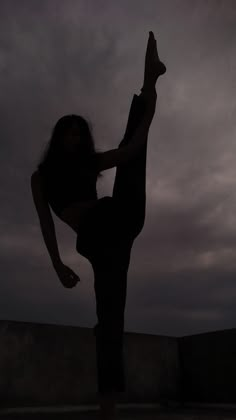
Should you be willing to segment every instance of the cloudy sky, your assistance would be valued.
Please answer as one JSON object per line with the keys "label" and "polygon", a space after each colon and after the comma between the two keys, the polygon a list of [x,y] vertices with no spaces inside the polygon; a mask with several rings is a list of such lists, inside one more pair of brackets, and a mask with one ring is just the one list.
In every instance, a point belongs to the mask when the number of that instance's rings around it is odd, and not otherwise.
{"label": "cloudy sky", "polygon": [[[125,319],[125,331],[180,336],[236,327],[236,53],[236,0],[150,0],[142,1],[34,0],[0,0],[0,82],[1,138],[0,169],[1,173],[0,248],[1,279],[0,286],[0,319],[92,327],[97,323],[92,268],[89,262],[75,251],[76,234],[55,216],[56,233],[62,260],[80,276],[81,281],[74,289],[64,289],[52,266],[41,232],[30,189],[30,177],[50,137],[53,126],[62,115],[72,113],[83,115],[92,124],[96,147],[101,150],[117,147],[123,136],[133,93],[139,94],[142,86],[145,52],[149,29],[155,33],[160,57],[166,64],[167,72],[157,83],[157,109],[149,134],[147,165],[147,201],[145,226],[133,245],[129,272]],[[98,196],[111,195],[115,172],[115,168],[103,172],[103,179],[97,183]]]}

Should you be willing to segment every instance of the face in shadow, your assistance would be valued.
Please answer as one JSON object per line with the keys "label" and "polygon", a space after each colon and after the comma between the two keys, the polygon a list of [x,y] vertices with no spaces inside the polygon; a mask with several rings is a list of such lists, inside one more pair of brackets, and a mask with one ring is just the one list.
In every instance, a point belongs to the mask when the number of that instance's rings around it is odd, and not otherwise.
{"label": "face in shadow", "polygon": [[64,136],[63,141],[63,148],[66,154],[72,155],[72,157],[74,153],[78,152],[83,145],[83,141],[82,137],[80,133],[80,129],[77,123],[73,123]]}

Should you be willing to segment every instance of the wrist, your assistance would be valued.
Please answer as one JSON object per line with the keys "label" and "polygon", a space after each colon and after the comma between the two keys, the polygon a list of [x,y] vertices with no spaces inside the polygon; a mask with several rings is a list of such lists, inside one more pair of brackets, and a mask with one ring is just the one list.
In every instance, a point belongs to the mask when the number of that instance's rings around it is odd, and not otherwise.
{"label": "wrist", "polygon": [[61,260],[55,260],[52,262],[54,269],[57,269],[63,264]]}

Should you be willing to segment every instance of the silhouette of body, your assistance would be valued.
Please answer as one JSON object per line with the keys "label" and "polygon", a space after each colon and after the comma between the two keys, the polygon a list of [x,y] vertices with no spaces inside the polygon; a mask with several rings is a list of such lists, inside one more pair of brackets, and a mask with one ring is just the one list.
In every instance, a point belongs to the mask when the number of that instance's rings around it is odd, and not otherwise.
{"label": "silhouette of body", "polygon": [[[114,403],[113,396],[118,392],[124,392],[126,387],[123,347],[124,317],[127,288],[127,277],[131,254],[132,245],[144,226],[146,202],[146,165],[148,130],[155,112],[155,97],[153,102],[153,90],[155,93],[155,84],[158,77],[166,72],[166,68],[159,59],[156,48],[156,42],[152,32],[150,32],[146,54],[144,84],[140,95],[134,94],[131,105],[124,137],[120,143],[118,149],[128,150],[128,146],[131,142],[139,144],[133,157],[123,160],[117,165],[112,197],[108,196],[97,199],[95,186],[92,188],[93,196],[87,206],[78,206],[78,214],[73,213],[73,218],[63,213],[63,200],[59,203],[58,192],[54,194],[54,202],[51,197],[51,204],[56,214],[72,227],[77,234],[76,245],[76,251],[89,260],[93,268],[94,274],[94,285],[96,300],[96,311],[98,321],[94,328],[94,332],[96,339],[96,350],[98,393],[101,397],[102,418],[112,418]],[[140,127],[147,109],[149,100],[152,102],[153,113],[149,123],[137,134],[137,127]],[[61,269],[61,263],[59,262],[58,275]],[[71,272],[66,271],[66,275],[72,276]],[[103,408],[102,396],[105,400]],[[130,150],[136,150],[134,146]]]}
{"label": "silhouette of body", "polygon": [[[78,231],[76,246],[77,251],[89,260],[94,270],[94,285],[96,296],[96,309],[98,320],[95,330],[97,351],[98,383],[99,392],[104,393],[111,390],[124,391],[125,387],[122,353],[125,303],[126,299],[127,277],[131,250],[134,240],[141,231],[144,224],[145,214],[145,180],[146,158],[146,146],[138,158],[132,162],[117,167],[112,197],[107,196],[100,199],[97,206],[91,209],[84,220],[83,230]],[[141,96],[134,95],[131,106],[128,123],[124,137],[118,147],[122,147],[131,137],[144,112],[144,102]]]}
{"label": "silhouette of body", "polygon": [[[96,347],[98,382],[98,393],[103,394],[124,392],[126,387],[123,347],[124,317],[127,288],[127,275],[130,261],[132,245],[144,226],[146,202],[146,165],[148,129],[144,135],[143,144],[138,155],[128,162],[117,166],[112,197],[107,196],[98,200],[97,206],[88,211],[83,221],[83,227],[78,234],[76,244],[77,251],[89,260],[93,268],[94,274],[94,285],[96,297],[96,310],[98,321],[94,328],[94,333],[96,337]],[[133,137],[145,114],[147,99],[142,88],[142,92],[139,96],[134,93],[124,136],[118,147],[123,147],[131,141],[136,141]],[[165,66],[160,71],[160,75],[165,73]]]}

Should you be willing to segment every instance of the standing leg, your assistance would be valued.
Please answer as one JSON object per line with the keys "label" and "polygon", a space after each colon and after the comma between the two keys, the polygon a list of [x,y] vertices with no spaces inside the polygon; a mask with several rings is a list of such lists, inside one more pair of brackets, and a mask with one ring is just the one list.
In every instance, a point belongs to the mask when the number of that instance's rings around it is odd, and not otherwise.
{"label": "standing leg", "polygon": [[115,253],[113,258],[105,261],[101,256],[96,256],[96,259],[91,260],[94,272],[94,285],[96,300],[96,310],[98,322],[95,328],[95,332],[97,343],[98,369],[98,374],[99,392],[105,392],[110,390],[123,391],[125,387],[122,357],[122,351],[124,324],[124,317],[127,288],[127,277],[131,248],[128,242],[119,254]]}
{"label": "standing leg", "polygon": [[[124,392],[126,387],[125,378],[125,371],[123,347],[124,327],[124,317],[127,287],[127,277],[131,248],[130,243],[125,242],[118,253],[116,248],[112,258],[104,260],[104,250],[91,260],[94,272],[94,284],[96,299],[96,310],[98,322],[95,327],[96,345],[98,392],[102,409],[102,402],[106,401],[104,413],[109,411],[111,413],[115,406],[115,393]],[[110,398],[110,406],[108,403]]]}

